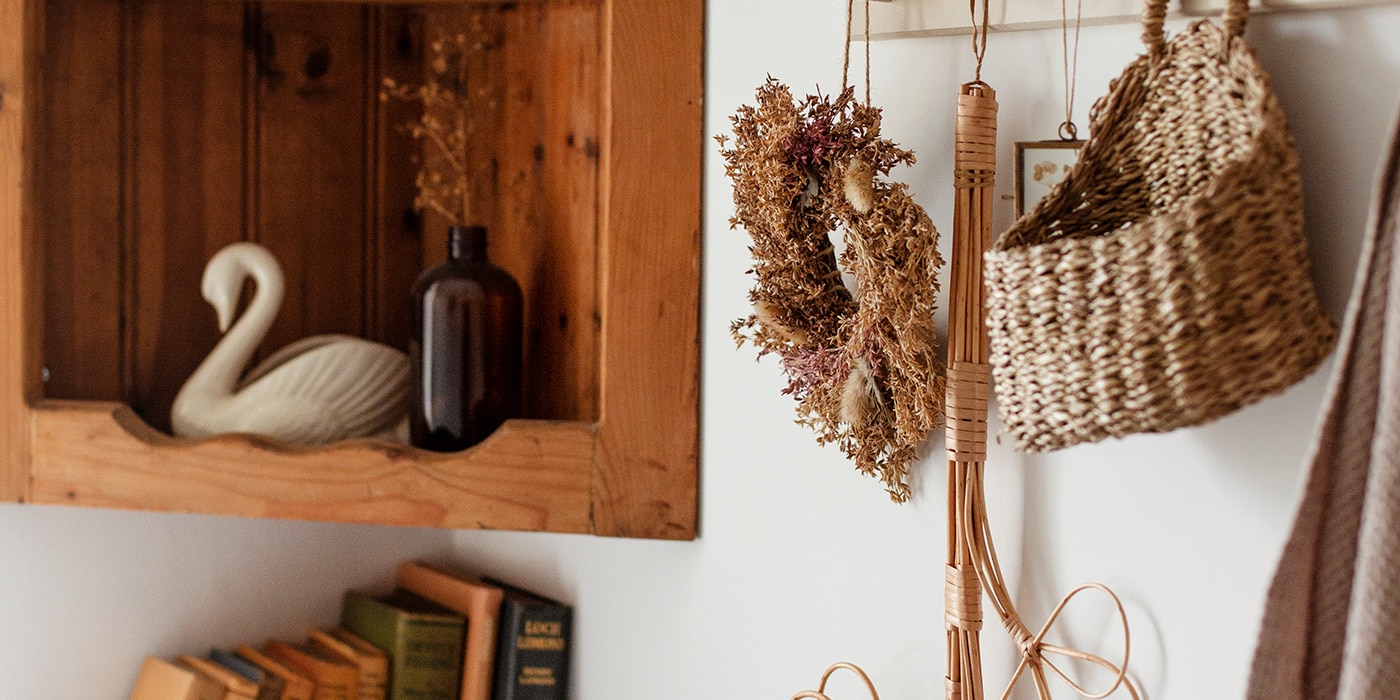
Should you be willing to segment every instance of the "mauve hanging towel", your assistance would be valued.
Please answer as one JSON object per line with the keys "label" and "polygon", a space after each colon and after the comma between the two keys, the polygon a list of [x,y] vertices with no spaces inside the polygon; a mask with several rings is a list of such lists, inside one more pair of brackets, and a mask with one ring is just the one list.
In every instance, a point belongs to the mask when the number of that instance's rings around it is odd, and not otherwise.
{"label": "mauve hanging towel", "polygon": [[1249,700],[1400,699],[1400,261],[1395,240],[1400,221],[1400,134],[1395,134],[1379,177],[1369,232],[1361,258],[1301,505],[1269,592],[1249,684]]}

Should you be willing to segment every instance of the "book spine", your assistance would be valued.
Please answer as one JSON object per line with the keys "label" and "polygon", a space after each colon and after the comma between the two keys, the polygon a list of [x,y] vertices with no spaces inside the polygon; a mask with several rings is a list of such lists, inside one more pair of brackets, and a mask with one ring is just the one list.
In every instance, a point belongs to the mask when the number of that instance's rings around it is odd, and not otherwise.
{"label": "book spine", "polygon": [[269,674],[274,675],[281,680],[281,688],[279,692],[279,700],[314,700],[314,683],[308,678],[252,647],[244,645],[237,648],[237,655],[251,662]]}
{"label": "book spine", "polygon": [[400,563],[398,578],[399,586],[463,615],[468,619],[464,645],[460,700],[492,700],[497,642],[498,618],[503,598],[503,590],[469,574],[451,572],[421,561],[405,561]]}
{"label": "book spine", "polygon": [[459,700],[459,677],[462,661],[462,643],[465,621],[459,615],[413,612],[394,605],[387,600],[352,591],[346,594],[342,611],[341,626],[383,650],[389,655],[388,700]]}
{"label": "book spine", "polygon": [[406,619],[403,623],[404,642],[401,646],[401,657],[394,660],[390,680],[390,700],[458,700],[460,688],[459,680],[462,662],[462,626],[431,620]]}
{"label": "book spine", "polygon": [[497,653],[496,682],[493,700],[563,700],[567,697],[571,631],[571,610],[566,606],[554,604],[528,603],[512,600],[508,596],[503,606],[499,644]]}
{"label": "book spine", "polygon": [[490,700],[495,666],[499,608],[499,601],[487,610],[480,610],[469,618],[470,626],[464,643],[463,680],[463,695],[461,700]]}
{"label": "book spine", "polygon": [[310,631],[310,639],[325,649],[356,665],[359,670],[360,700],[387,700],[388,657],[384,652],[361,638],[355,636],[342,628],[337,628],[331,631],[315,630]]}
{"label": "book spine", "polygon": [[294,669],[303,673],[313,681],[315,685],[313,700],[358,700],[357,674],[354,668],[349,666],[337,667],[317,659],[302,649],[278,640],[270,640],[266,649],[269,655]]}
{"label": "book spine", "polygon": [[252,683],[256,686],[256,695],[255,700],[282,700],[283,682],[278,678],[264,671],[252,663],[236,655],[230,650],[216,648],[211,650],[208,656],[209,660],[226,668]]}

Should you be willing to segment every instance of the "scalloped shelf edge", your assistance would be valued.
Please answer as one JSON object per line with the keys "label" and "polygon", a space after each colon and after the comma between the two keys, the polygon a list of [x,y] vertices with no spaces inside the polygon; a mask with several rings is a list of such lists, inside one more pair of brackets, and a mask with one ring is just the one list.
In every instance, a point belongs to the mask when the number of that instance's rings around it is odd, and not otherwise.
{"label": "scalloped shelf edge", "polygon": [[460,453],[439,454],[381,440],[352,440],[320,448],[300,447],[248,435],[228,435],[198,440],[177,439],[154,430],[123,403],[44,400],[31,407],[32,450],[29,491],[33,503],[240,516],[461,529],[496,529],[580,533],[592,532],[590,483],[597,429],[595,423],[512,419],[479,445]]}

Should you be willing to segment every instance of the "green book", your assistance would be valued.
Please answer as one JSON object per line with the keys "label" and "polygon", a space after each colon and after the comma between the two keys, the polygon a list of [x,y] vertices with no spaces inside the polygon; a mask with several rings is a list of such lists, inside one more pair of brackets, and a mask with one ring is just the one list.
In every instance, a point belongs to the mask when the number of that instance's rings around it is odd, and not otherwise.
{"label": "green book", "polygon": [[347,592],[343,600],[341,627],[385,651],[389,655],[388,700],[458,700],[466,618],[401,588],[386,596],[378,596],[356,591]]}

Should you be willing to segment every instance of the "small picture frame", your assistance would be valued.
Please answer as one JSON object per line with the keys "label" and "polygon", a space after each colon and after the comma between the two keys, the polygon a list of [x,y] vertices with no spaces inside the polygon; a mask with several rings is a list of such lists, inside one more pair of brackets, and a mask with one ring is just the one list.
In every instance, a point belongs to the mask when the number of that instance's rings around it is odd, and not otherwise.
{"label": "small picture frame", "polygon": [[1049,141],[1017,142],[1015,154],[1015,212],[1018,219],[1050,192],[1053,187],[1065,178],[1076,163],[1084,140],[1053,140]]}

